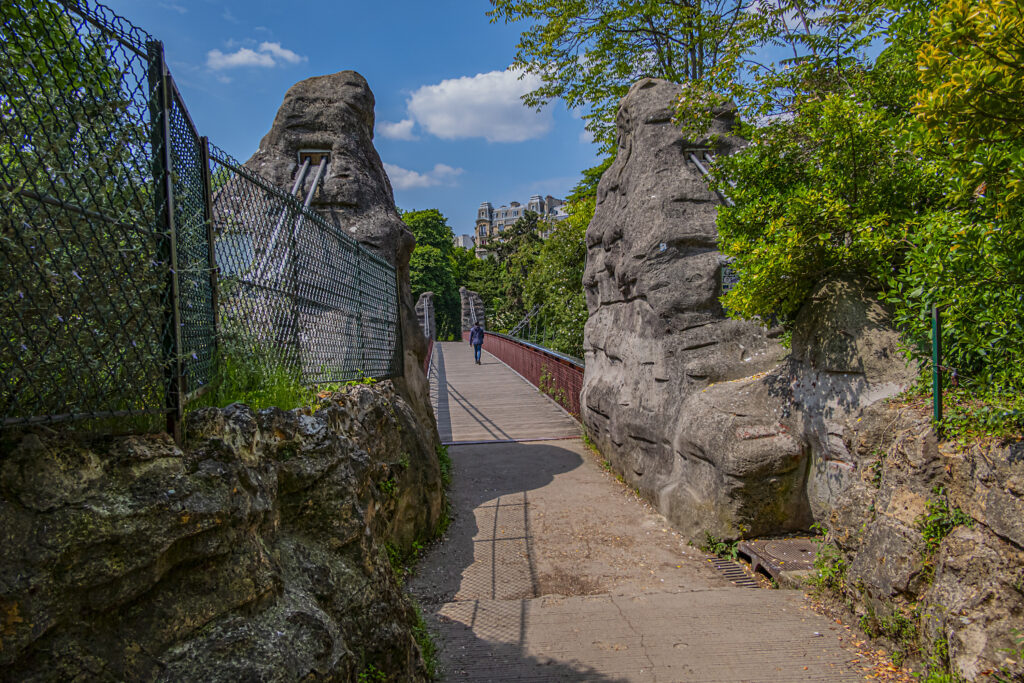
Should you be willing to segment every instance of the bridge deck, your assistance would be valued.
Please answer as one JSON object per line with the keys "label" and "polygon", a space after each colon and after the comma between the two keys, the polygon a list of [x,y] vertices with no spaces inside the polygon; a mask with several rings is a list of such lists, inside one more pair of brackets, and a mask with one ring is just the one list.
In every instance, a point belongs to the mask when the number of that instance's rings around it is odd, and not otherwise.
{"label": "bridge deck", "polygon": [[430,547],[409,584],[439,642],[438,658],[446,681],[680,681],[708,683],[790,683],[863,680],[865,666],[839,639],[851,640],[849,630],[812,611],[800,591],[738,588],[714,570],[705,554],[687,545],[661,516],[619,481],[580,440],[563,438],[580,432],[574,421],[499,361],[485,354],[483,366],[475,366],[468,344],[437,344],[431,380],[442,440],[461,443],[452,446],[453,482],[449,495],[454,519],[442,542]]}
{"label": "bridge deck", "polygon": [[445,444],[473,442],[544,440],[580,437],[580,426],[558,406],[503,363],[484,350],[481,365],[474,364],[472,347],[468,343],[448,342],[436,344],[431,369],[431,391],[441,439]]}

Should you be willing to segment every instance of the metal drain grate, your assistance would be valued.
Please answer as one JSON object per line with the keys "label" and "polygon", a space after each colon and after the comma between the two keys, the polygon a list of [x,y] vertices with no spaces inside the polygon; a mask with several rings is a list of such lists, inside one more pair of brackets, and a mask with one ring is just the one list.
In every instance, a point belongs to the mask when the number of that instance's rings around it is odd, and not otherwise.
{"label": "metal drain grate", "polygon": [[812,538],[791,538],[771,539],[740,542],[738,548],[740,554],[749,558],[753,571],[760,569],[776,579],[784,572],[805,571],[813,569],[816,546]]}
{"label": "metal drain grate", "polygon": [[723,576],[735,584],[742,587],[760,588],[759,583],[754,579],[738,564],[732,561],[722,558],[715,557],[708,560]]}

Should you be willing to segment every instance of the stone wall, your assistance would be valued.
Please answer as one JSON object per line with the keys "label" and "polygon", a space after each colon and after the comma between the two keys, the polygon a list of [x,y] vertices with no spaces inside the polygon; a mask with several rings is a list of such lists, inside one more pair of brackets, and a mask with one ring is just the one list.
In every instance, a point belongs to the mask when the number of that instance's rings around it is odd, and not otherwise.
{"label": "stone wall", "polygon": [[423,661],[409,629],[415,617],[389,566],[385,543],[401,550],[430,537],[441,513],[442,491],[437,455],[407,402],[387,383],[349,388],[310,410],[253,412],[243,405],[199,411],[188,418],[189,442],[183,451],[163,435],[76,440],[45,430],[24,433],[3,444],[0,483],[0,681],[125,680],[204,681],[356,680],[360,673],[378,671],[392,680],[424,680]]}
{"label": "stone wall", "polygon": [[[829,539],[840,548],[846,568],[840,592],[869,631],[894,637],[894,646],[925,659],[934,657],[945,661],[966,680],[988,680],[982,672],[1002,670],[1006,681],[1024,680],[1024,662],[1008,651],[1016,649],[1014,630],[1024,637],[1024,442],[979,442],[965,449],[948,442],[940,443],[930,425],[929,409],[877,404],[846,424],[843,442],[853,464],[845,487],[835,495],[831,509],[822,521],[830,529]],[[929,511],[929,501],[940,515],[959,509],[969,517],[969,523],[954,527],[930,552],[921,525]],[[893,634],[893,625],[902,622],[914,625],[907,634]]]}

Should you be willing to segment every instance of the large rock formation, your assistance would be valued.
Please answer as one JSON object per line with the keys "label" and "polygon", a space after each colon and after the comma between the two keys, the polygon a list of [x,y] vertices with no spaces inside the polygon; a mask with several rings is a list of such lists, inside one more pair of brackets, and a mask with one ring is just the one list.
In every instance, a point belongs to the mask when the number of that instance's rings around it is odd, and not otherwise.
{"label": "large rock formation", "polygon": [[722,258],[717,249],[716,213],[719,201],[688,157],[693,152],[730,153],[743,143],[732,135],[733,110],[717,110],[711,131],[701,139],[689,140],[672,120],[672,105],[680,91],[678,85],[647,78],[634,85],[619,106],[617,158],[599,182],[596,213],[587,231],[588,259],[583,281],[590,315],[585,331],[586,368],[582,418],[590,434],[612,465],[654,502],[662,513],[693,539],[706,532],[725,537],[803,529],[828,505],[838,481],[852,468],[840,447],[839,418],[896,391],[913,375],[897,352],[897,335],[885,327],[886,313],[855,281],[825,283],[798,322],[791,358],[775,337],[779,331],[728,318],[718,300],[722,292]]}
{"label": "large rock formation", "polygon": [[389,566],[386,543],[400,553],[430,536],[441,512],[442,490],[438,462],[432,446],[422,440],[410,407],[387,383],[353,387],[311,410],[255,412],[242,405],[198,411],[189,420],[190,442],[183,452],[164,436],[108,438],[81,442],[50,432],[27,433],[6,445],[0,476],[0,680],[329,681],[384,680],[424,680],[426,671],[409,627],[416,619]]}
{"label": "large rock formation", "polygon": [[[397,213],[389,180],[372,142],[374,126],[374,97],[365,79],[353,70],[302,80],[289,89],[269,131],[261,142],[258,150],[244,165],[278,186],[289,191],[299,171],[298,154],[299,150],[329,150],[331,161],[310,206],[349,235],[372,248],[396,268],[399,282],[401,334],[404,374],[394,382],[399,391],[406,396],[422,423],[436,432],[434,418],[429,406],[429,389],[422,371],[427,344],[417,322],[409,281],[409,260],[416,241]],[[305,197],[312,185],[314,173],[309,172],[299,194]]]}

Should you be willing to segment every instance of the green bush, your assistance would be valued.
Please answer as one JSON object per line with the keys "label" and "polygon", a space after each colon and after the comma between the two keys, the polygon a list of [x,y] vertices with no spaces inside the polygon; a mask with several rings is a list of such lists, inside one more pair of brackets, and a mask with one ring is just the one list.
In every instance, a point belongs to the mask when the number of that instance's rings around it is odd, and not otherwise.
{"label": "green bush", "polygon": [[[951,416],[951,426],[960,431],[1019,432],[1024,425],[1024,212],[1024,137],[1001,135],[1024,103],[1024,90],[1016,85],[997,92],[964,86],[1020,68],[991,57],[1002,49],[1019,49],[1024,18],[1008,4],[985,0],[977,10],[960,0],[949,0],[934,9],[919,3],[897,6],[880,56],[874,61],[850,58],[846,63],[795,69],[788,115],[758,126],[744,125],[741,131],[751,145],[714,163],[715,188],[730,195],[736,206],[720,208],[718,219],[721,251],[732,257],[741,281],[722,300],[733,316],[791,322],[816,286],[827,278],[857,275],[876,288],[902,333],[907,353],[921,362],[923,373],[930,374],[931,325],[929,312],[934,305],[942,310],[943,370],[969,408]],[[994,118],[978,112],[979,99],[986,105]],[[973,49],[978,40],[992,51]]]}
{"label": "green bush", "polygon": [[846,588],[847,561],[843,552],[828,540],[827,529],[816,523],[812,528],[822,534],[817,541],[817,547],[813,564],[815,572],[810,581],[818,592],[831,591],[841,595]]}

